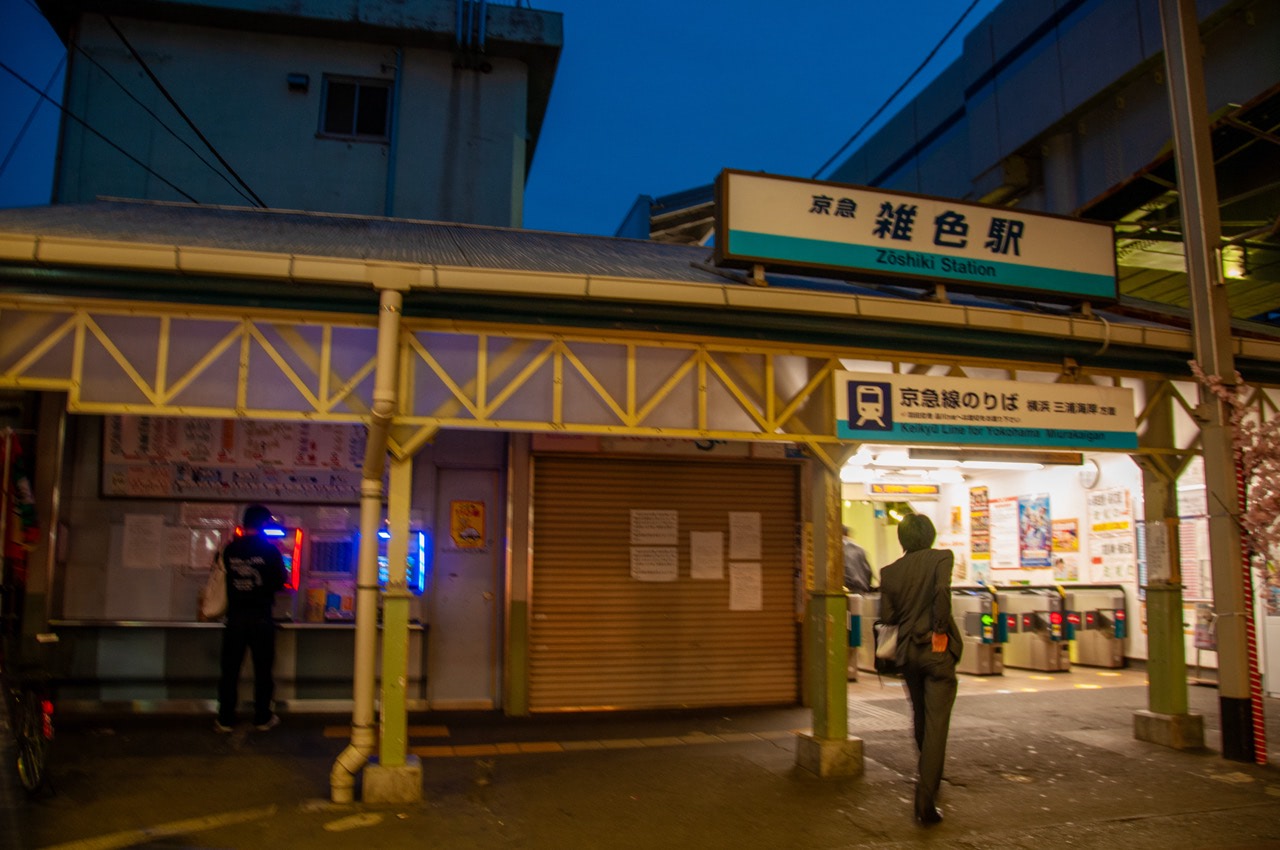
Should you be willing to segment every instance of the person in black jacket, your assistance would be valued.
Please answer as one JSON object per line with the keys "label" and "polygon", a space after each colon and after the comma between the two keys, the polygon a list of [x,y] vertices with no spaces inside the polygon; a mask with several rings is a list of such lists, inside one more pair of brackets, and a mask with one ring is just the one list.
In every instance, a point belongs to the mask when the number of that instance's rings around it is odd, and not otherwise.
{"label": "person in black jacket", "polygon": [[282,555],[275,545],[263,536],[263,530],[273,523],[272,513],[265,506],[256,504],[246,508],[243,520],[244,534],[227,544],[220,555],[226,570],[227,592],[227,614],[221,649],[217,716],[214,727],[217,732],[230,732],[236,721],[239,677],[246,649],[252,658],[254,674],[254,724],[259,730],[268,731],[280,722],[272,710],[275,643],[275,626],[272,609],[275,595],[285,584],[286,576]]}
{"label": "person in black jacket", "polygon": [[925,825],[937,823],[943,818],[935,805],[945,759],[950,716],[957,689],[956,666],[962,654],[962,640],[951,613],[952,551],[931,548],[937,534],[929,517],[911,513],[898,525],[898,536],[905,555],[881,570],[881,621],[898,625],[898,641],[906,647],[903,674],[912,705],[915,739],[919,752],[918,773],[915,797],[915,817]]}

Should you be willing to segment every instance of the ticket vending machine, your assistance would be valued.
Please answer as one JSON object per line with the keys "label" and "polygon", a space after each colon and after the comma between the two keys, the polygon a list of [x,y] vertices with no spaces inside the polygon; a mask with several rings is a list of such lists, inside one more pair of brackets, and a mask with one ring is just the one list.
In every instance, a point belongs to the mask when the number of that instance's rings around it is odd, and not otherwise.
{"label": "ticket vending machine", "polygon": [[[408,590],[420,597],[426,590],[430,564],[430,549],[427,531],[410,529],[410,538],[407,553],[407,580]],[[378,578],[380,587],[385,588],[389,579],[388,547],[391,539],[391,533],[385,529],[379,531]]]}
{"label": "ticket vending machine", "polygon": [[303,621],[315,623],[324,622],[349,622],[354,620],[355,589],[358,566],[358,534],[353,532],[318,532],[312,535],[308,568],[305,582]]}
{"label": "ticket vending machine", "polygon": [[952,613],[963,638],[963,653],[956,672],[978,675],[1001,675],[1003,671],[1002,645],[997,636],[995,593],[984,587],[952,587]]}
{"label": "ticket vending machine", "polygon": [[861,594],[848,593],[847,598],[847,654],[846,681],[856,681],[858,677],[858,654],[862,639],[861,616]]}
{"label": "ticket vending machine", "polygon": [[1113,668],[1125,666],[1125,640],[1127,633],[1127,615],[1124,589],[1119,586],[1074,586],[1067,590],[1065,602],[1071,640],[1071,661],[1080,665]]}
{"label": "ticket vending machine", "polygon": [[996,601],[1006,634],[1002,660],[1005,666],[1049,672],[1066,672],[1071,669],[1064,600],[1056,588],[1042,587],[1021,587],[999,590],[996,595]]}

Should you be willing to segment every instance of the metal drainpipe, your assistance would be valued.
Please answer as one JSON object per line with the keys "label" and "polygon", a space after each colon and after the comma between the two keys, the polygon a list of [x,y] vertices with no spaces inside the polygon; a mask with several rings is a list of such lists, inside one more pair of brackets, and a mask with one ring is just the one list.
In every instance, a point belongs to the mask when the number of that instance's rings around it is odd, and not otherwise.
{"label": "metal drainpipe", "polygon": [[331,800],[336,803],[353,802],[355,775],[366,764],[376,745],[374,714],[377,637],[378,587],[378,533],[381,523],[383,495],[382,483],[389,431],[397,402],[396,380],[402,300],[401,291],[383,288],[379,290],[380,303],[374,393],[362,473],[360,512],[360,545],[357,580],[355,652],[353,682],[354,699],[351,741],[335,761],[331,771]]}
{"label": "metal drainpipe", "polygon": [[398,46],[395,50],[395,67],[394,86],[392,94],[390,133],[386,179],[386,188],[384,194],[384,216],[389,218],[394,215],[398,157],[403,65],[404,50]]}

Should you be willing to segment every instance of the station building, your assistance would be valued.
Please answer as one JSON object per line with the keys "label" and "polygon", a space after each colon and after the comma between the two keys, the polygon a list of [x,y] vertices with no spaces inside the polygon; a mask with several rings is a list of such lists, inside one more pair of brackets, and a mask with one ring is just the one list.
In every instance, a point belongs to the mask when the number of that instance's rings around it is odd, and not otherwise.
{"label": "station building", "polygon": [[[211,558],[249,502],[267,502],[280,519],[294,588],[281,598],[280,699],[297,706],[350,706],[376,665],[403,664],[401,703],[409,708],[549,711],[804,703],[814,706],[814,738],[845,743],[845,598],[839,583],[840,526],[853,520],[879,565],[894,558],[888,505],[843,489],[840,472],[868,441],[841,432],[842,374],[997,385],[1010,393],[1124,391],[1134,444],[1118,450],[1059,443],[1081,456],[990,487],[993,499],[1050,493],[1084,538],[1075,560],[1115,569],[1114,577],[1141,611],[1139,560],[1090,551],[1088,489],[1111,485],[1132,495],[1131,524],[1177,517],[1177,484],[1197,455],[1193,342],[1185,319],[1118,299],[946,293],[916,279],[822,279],[762,264],[723,263],[704,245],[520,231],[521,192],[560,48],[559,15],[481,2],[361,3],[340,17],[326,5],[198,1],[132,5],[41,4],[71,47],[66,106],[89,120],[63,131],[54,205],[0,211],[0,379],[10,446],[20,446],[40,525],[15,598],[25,633],[57,629],[67,649],[64,696],[90,705],[191,706],[212,697],[219,626],[197,621],[195,598]],[[1280,338],[1242,322],[1230,340],[1236,364],[1267,408],[1280,384]],[[966,581],[982,578],[971,545],[970,476],[919,502],[962,555]],[[404,655],[374,661],[370,640],[382,607],[385,632],[404,627]],[[231,169],[189,155],[212,125],[237,131],[205,136]],[[1066,581],[1051,562],[1022,575],[1037,584]],[[1133,627],[1132,657],[1146,656],[1142,628]],[[836,756],[818,746],[818,772]]]}

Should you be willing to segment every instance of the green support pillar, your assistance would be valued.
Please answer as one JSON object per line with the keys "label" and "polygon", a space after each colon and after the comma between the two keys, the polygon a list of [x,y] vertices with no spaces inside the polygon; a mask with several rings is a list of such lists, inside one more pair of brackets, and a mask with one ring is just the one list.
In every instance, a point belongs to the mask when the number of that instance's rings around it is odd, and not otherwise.
{"label": "green support pillar", "polygon": [[837,463],[829,463],[824,459],[823,464],[813,463],[809,504],[813,520],[810,525],[814,556],[813,585],[807,601],[804,635],[807,662],[806,679],[813,716],[811,735],[801,734],[797,742],[796,760],[798,765],[822,777],[846,777],[860,774],[863,769],[862,740],[848,736],[847,679],[847,598],[843,591],[843,563],[840,503],[841,489]]}
{"label": "green support pillar", "polygon": [[[1135,457],[1143,473],[1144,518],[1148,532],[1147,630],[1148,634],[1148,709],[1134,712],[1134,738],[1180,749],[1204,747],[1203,716],[1188,711],[1182,588],[1179,558],[1176,480],[1187,459],[1155,452]],[[1166,450],[1175,446],[1172,398],[1166,387],[1156,382],[1147,382],[1146,390],[1148,398],[1146,428],[1140,438],[1143,447]]]}
{"label": "green support pillar", "polygon": [[382,598],[382,633],[381,694],[378,757],[364,769],[362,798],[365,802],[388,803],[416,802],[422,799],[422,776],[420,759],[407,754],[407,690],[410,606],[411,595],[407,587],[407,560],[412,477],[412,458],[395,458],[391,462],[388,496],[388,518],[391,537],[388,543],[388,583]]}

